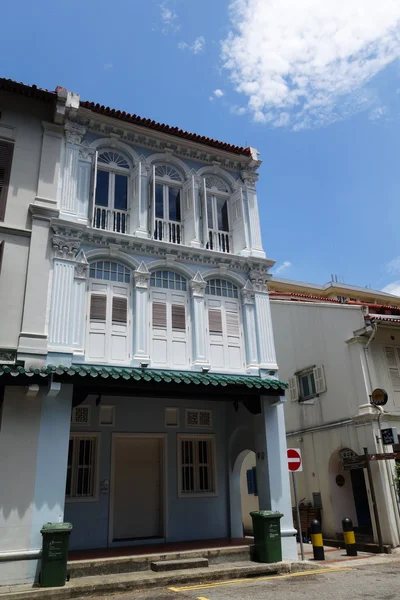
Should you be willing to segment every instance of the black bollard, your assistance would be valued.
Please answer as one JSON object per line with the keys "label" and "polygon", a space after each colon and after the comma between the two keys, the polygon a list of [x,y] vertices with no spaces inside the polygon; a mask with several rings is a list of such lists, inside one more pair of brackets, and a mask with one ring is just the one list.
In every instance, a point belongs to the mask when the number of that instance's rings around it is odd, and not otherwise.
{"label": "black bollard", "polygon": [[347,556],[357,556],[356,542],[355,537],[352,520],[349,518],[344,518],[342,521],[342,525],[344,536],[344,541],[345,543]]}
{"label": "black bollard", "polygon": [[321,523],[317,520],[313,520],[310,525],[311,531],[311,538],[313,549],[314,560],[325,560],[323,541],[321,530]]}

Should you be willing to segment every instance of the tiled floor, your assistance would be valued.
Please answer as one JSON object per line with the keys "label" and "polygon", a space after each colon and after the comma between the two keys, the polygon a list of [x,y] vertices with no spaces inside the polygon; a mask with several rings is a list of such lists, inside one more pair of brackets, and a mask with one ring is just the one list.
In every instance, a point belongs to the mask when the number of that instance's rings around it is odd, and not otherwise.
{"label": "tiled floor", "polygon": [[253,538],[238,538],[236,539],[221,539],[203,540],[188,542],[144,545],[137,546],[99,549],[76,551],[69,552],[69,560],[85,560],[107,558],[126,556],[133,556],[146,554],[161,554],[173,552],[183,552],[193,550],[211,549],[250,545],[253,543]]}

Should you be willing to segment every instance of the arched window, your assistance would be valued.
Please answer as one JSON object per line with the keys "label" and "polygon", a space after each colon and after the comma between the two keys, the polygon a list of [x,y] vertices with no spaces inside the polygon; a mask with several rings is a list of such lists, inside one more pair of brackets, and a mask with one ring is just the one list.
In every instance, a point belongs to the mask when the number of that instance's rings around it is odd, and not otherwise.
{"label": "arched window", "polygon": [[165,270],[159,270],[152,273],[150,278],[151,312],[151,341],[152,345],[151,356],[152,366],[160,368],[185,368],[189,366],[188,312],[187,280],[176,272]]}
{"label": "arched window", "polygon": [[154,224],[153,235],[154,239],[179,244],[183,243],[182,208],[182,188],[183,180],[181,175],[176,168],[170,165],[159,164],[153,166],[153,187],[152,191],[153,213]]}
{"label": "arched window", "polygon": [[222,178],[212,175],[204,177],[206,204],[205,208],[206,212],[207,231],[205,236],[206,240],[206,247],[211,250],[229,253],[232,252],[231,219],[229,204],[229,189],[227,184]]}
{"label": "arched window", "polygon": [[130,271],[126,266],[112,261],[102,260],[90,264],[89,275],[88,321],[86,351],[86,360],[97,363],[127,364],[130,358],[129,345],[129,327]]}
{"label": "arched window", "polygon": [[123,233],[127,233],[128,229],[128,183],[130,167],[131,166],[127,158],[118,151],[112,150],[101,150],[98,155],[97,162],[95,197],[93,224],[95,228]]}
{"label": "arched window", "polygon": [[239,296],[239,291],[237,286],[228,280],[216,278],[208,280],[205,293],[208,316],[208,332],[209,354],[211,367],[216,370],[242,371],[245,367],[242,343],[242,333]]}

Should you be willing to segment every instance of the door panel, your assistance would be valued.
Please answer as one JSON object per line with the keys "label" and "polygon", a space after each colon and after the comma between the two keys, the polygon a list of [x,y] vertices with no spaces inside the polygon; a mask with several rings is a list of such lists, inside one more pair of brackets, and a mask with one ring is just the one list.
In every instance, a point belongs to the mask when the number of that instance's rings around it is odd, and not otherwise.
{"label": "door panel", "polygon": [[114,451],[114,503],[113,540],[163,537],[162,524],[162,441],[157,438],[139,438],[134,437],[120,438],[116,437]]}

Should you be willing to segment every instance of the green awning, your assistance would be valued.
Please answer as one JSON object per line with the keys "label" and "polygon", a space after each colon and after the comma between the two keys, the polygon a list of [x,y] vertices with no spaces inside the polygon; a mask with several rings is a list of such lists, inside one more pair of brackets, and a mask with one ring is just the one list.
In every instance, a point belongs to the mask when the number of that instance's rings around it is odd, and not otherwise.
{"label": "green awning", "polygon": [[237,375],[201,373],[184,371],[174,371],[128,368],[106,367],[90,365],[78,365],[64,366],[48,365],[40,369],[36,368],[27,369],[23,367],[3,364],[0,368],[0,376],[7,375],[12,377],[23,376],[39,376],[44,378],[51,375],[76,377],[76,376],[143,382],[190,384],[206,386],[241,386],[242,388],[280,391],[284,393],[288,385],[274,378],[263,378],[256,376],[243,376]]}

